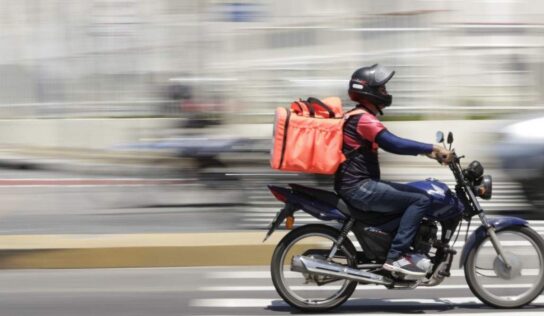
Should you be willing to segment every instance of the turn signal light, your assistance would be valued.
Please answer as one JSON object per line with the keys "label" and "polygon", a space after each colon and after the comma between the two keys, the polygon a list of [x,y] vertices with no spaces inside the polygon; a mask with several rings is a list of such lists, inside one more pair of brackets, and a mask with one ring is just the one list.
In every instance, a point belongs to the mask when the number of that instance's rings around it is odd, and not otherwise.
{"label": "turn signal light", "polygon": [[295,219],[294,218],[293,216],[287,216],[286,219],[285,226],[286,224],[286,229],[290,229],[289,230],[293,228]]}

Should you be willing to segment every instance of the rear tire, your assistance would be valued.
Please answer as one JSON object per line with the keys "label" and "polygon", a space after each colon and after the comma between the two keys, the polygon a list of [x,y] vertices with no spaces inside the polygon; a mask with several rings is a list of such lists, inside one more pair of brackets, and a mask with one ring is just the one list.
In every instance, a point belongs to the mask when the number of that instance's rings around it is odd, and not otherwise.
{"label": "rear tire", "polygon": [[[273,254],[271,264],[271,275],[274,286],[281,297],[291,306],[306,312],[323,312],[334,308],[342,304],[352,295],[355,290],[357,285],[356,281],[346,281],[345,285],[336,294],[333,299],[328,300],[321,302],[310,302],[297,298],[288,288],[284,281],[283,274],[283,266],[286,259],[289,260],[292,258],[285,258],[292,246],[304,237],[319,236],[328,238],[335,241],[341,233],[337,229],[324,225],[314,224],[300,227],[292,231],[283,238],[277,246]],[[342,255],[347,252],[354,258],[356,258],[356,250],[349,238],[345,238],[344,242],[338,251],[337,256]],[[349,267],[357,267],[356,259],[347,259]]]}

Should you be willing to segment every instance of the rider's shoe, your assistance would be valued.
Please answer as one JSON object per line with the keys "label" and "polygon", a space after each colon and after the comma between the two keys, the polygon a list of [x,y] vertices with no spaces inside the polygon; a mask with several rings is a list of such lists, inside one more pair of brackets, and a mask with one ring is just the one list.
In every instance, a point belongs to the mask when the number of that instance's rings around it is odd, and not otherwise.
{"label": "rider's shoe", "polygon": [[406,254],[395,260],[389,259],[384,263],[383,268],[388,271],[402,273],[407,275],[424,277],[427,273],[428,263],[429,259],[424,256],[419,255],[415,254]]}

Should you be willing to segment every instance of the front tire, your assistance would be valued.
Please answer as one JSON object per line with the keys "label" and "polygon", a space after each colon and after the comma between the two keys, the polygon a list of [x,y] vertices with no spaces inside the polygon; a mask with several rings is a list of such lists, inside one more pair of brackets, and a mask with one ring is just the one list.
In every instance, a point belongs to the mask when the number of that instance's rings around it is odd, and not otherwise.
{"label": "front tire", "polygon": [[[295,290],[301,288],[309,288],[311,283],[307,279],[312,276],[290,271],[290,266],[291,258],[295,255],[302,255],[303,253],[326,254],[340,234],[338,230],[326,225],[315,224],[300,227],[292,231],[283,238],[277,246],[272,257],[271,268],[271,274],[273,283],[278,293],[289,305],[303,311],[310,312],[323,312],[334,308],[344,303],[353,293],[357,285],[357,281],[339,280],[324,285],[329,288],[333,283],[335,288],[332,295],[324,299],[306,298],[301,295],[318,291],[323,292],[323,287],[316,284],[312,288],[304,292]],[[356,256],[356,250],[349,238],[345,238],[343,243],[333,261],[340,263],[345,264],[351,267],[357,267]],[[290,280],[298,278],[304,281],[303,286],[289,284]],[[325,242],[328,240],[332,243],[318,247],[317,238],[322,238]]]}
{"label": "front tire", "polygon": [[514,308],[523,306],[530,303],[541,294],[544,288],[544,241],[538,233],[528,227],[520,226],[513,226],[496,232],[497,236],[501,243],[505,254],[511,268],[507,268],[497,255],[488,236],[480,242],[469,252],[465,266],[465,278],[473,294],[483,302],[491,306],[499,308]]}

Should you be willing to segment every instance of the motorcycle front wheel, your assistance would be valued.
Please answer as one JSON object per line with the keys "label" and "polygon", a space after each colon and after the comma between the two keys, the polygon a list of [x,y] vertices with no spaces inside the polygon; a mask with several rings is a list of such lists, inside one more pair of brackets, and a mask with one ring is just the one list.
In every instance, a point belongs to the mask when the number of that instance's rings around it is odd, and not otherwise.
{"label": "motorcycle front wheel", "polygon": [[[272,256],[271,269],[272,281],[279,295],[290,305],[300,310],[310,312],[320,312],[332,309],[342,304],[352,295],[358,282],[308,273],[295,272],[290,269],[293,256],[300,255],[326,259],[340,233],[337,229],[324,225],[316,225],[302,226],[292,231],[283,238],[277,246]],[[350,240],[346,238],[334,257],[333,262],[356,268],[356,250]]]}
{"label": "motorcycle front wheel", "polygon": [[538,233],[528,227],[520,226],[513,226],[500,231],[496,232],[497,237],[501,244],[507,261],[510,266],[509,268],[498,255],[493,246],[489,237],[485,238],[470,251],[465,266],[465,278],[473,294],[486,304],[499,308],[514,308],[523,306],[530,303],[541,294],[544,288],[544,242]]}

